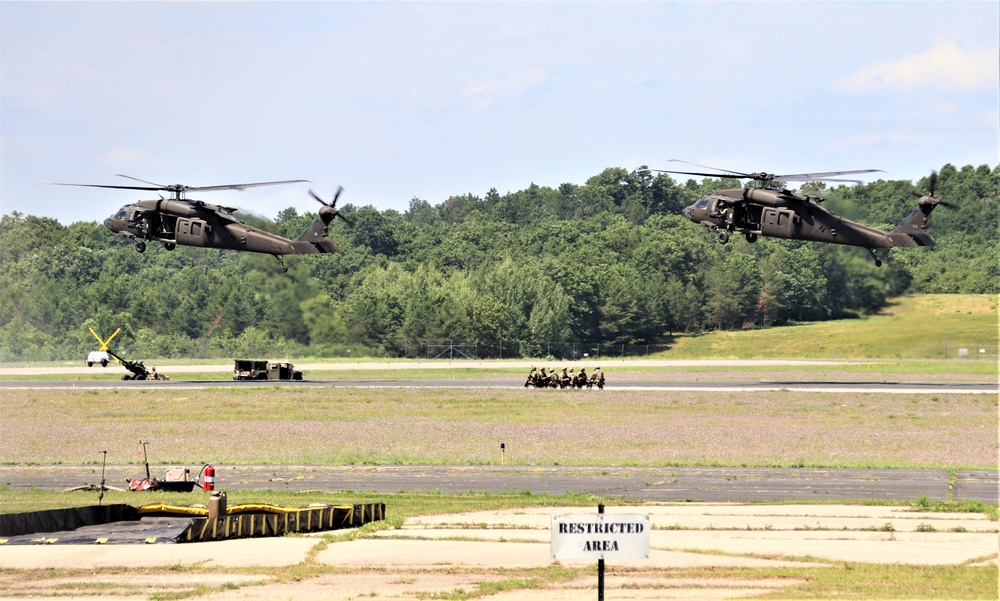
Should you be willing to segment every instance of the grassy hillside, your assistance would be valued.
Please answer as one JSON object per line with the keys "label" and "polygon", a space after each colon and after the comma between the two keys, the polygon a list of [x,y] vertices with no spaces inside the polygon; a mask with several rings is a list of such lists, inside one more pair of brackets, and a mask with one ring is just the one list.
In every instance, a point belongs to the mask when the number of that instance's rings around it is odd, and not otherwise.
{"label": "grassy hillside", "polygon": [[812,323],[776,328],[735,332],[714,332],[702,335],[679,338],[671,351],[662,354],[662,358],[884,358],[929,359],[959,358],[959,349],[967,347],[969,358],[997,361],[998,329],[998,297],[994,295],[957,295],[935,294],[906,296],[896,299],[880,314],[865,318]]}

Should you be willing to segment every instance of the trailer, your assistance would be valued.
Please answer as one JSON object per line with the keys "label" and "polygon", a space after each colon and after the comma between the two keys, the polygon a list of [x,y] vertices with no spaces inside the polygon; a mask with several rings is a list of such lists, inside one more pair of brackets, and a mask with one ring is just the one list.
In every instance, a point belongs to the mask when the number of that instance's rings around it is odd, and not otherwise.
{"label": "trailer", "polygon": [[235,359],[233,380],[303,380],[303,373],[295,369],[293,364],[285,362],[274,362],[263,360]]}

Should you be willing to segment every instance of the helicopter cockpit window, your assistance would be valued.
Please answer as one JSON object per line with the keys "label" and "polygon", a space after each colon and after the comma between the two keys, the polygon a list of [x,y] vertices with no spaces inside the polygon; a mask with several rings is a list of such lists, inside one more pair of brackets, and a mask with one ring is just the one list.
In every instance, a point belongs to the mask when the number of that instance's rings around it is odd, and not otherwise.
{"label": "helicopter cockpit window", "polygon": [[695,207],[699,209],[703,209],[707,208],[709,202],[709,198],[707,197],[703,197],[696,203]]}
{"label": "helicopter cockpit window", "polygon": [[127,211],[125,207],[122,207],[115,215],[116,220],[117,219],[124,219],[126,215]]}

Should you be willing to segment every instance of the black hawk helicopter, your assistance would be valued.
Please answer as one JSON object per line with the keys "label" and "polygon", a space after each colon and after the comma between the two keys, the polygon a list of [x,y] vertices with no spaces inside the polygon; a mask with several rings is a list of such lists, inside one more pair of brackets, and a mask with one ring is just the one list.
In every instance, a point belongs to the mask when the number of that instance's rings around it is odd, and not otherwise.
{"label": "black hawk helicopter", "polygon": [[329,225],[334,218],[339,218],[353,228],[352,223],[339,212],[335,205],[343,189],[339,187],[330,203],[325,202],[310,189],[309,194],[322,205],[318,218],[295,241],[244,223],[232,215],[239,209],[185,198],[186,192],[198,192],[228,190],[241,190],[254,187],[308,182],[305,180],[292,180],[213,186],[162,185],[120,174],[118,176],[148,185],[110,185],[55,183],[57,185],[169,192],[171,197],[152,200],[142,200],[123,206],[103,223],[112,232],[133,240],[136,251],[145,252],[148,241],[158,241],[169,251],[180,245],[261,253],[274,255],[279,261],[282,271],[288,272],[281,256],[288,254],[334,253],[338,250],[333,242],[325,239]]}
{"label": "black hawk helicopter", "polygon": [[647,169],[656,172],[711,177],[752,180],[754,184],[741,188],[720,190],[707,195],[681,212],[690,220],[713,230],[719,243],[727,244],[731,233],[740,233],[752,244],[760,236],[823,242],[862,247],[869,250],[877,267],[883,263],[876,254],[876,249],[907,246],[933,246],[936,242],[926,230],[931,212],[938,205],[955,208],[933,196],[938,174],[932,171],[929,191],[925,193],[911,192],[918,197],[917,208],[890,232],[885,232],[836,215],[821,206],[822,198],[790,191],[775,184],[789,181],[862,183],[858,180],[838,178],[843,175],[882,172],[874,169],[780,175],[765,173],[744,173],[670,159],[677,162],[722,172],[709,173]]}

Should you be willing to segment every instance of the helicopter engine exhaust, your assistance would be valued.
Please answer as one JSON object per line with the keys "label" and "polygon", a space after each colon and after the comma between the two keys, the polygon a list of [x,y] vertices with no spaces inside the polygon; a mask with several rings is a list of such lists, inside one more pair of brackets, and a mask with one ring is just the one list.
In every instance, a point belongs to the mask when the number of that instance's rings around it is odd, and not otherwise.
{"label": "helicopter engine exhaust", "polygon": [[777,208],[785,208],[802,202],[802,200],[788,192],[766,189],[752,188],[742,190],[744,199],[765,206]]}

